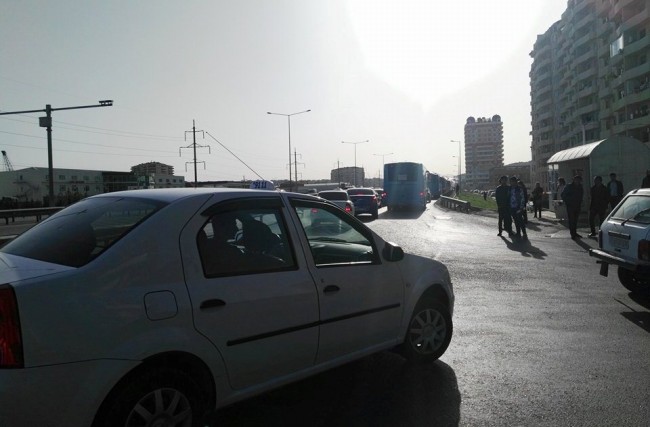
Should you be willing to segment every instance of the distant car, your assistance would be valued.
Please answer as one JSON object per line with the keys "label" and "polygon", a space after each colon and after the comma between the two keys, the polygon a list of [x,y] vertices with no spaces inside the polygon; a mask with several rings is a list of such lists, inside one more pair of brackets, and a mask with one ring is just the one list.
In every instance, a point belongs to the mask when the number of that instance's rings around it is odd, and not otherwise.
{"label": "distant car", "polygon": [[378,195],[379,200],[379,204],[380,208],[382,207],[384,203],[383,202],[386,195],[386,194],[383,188],[374,188],[375,191]]}
{"label": "distant car", "polygon": [[[397,348],[407,360],[418,362],[434,361],[444,353],[452,339],[454,295],[448,269],[438,261],[405,253],[399,246],[384,240],[358,220],[321,198],[287,192],[241,189],[183,188],[116,192],[89,197],[44,220],[0,249],[0,426],[200,426],[204,413],[382,350]],[[318,221],[311,221],[310,210],[320,210]]]}
{"label": "distant car", "polygon": [[355,215],[370,214],[373,219],[378,219],[379,199],[374,189],[368,188],[352,188],[347,190],[347,192],[355,207]]}
{"label": "distant car", "polygon": [[355,206],[353,202],[350,198],[348,192],[345,190],[326,190],[318,193],[318,196],[331,202],[348,213],[354,216],[355,214]]}
{"label": "distant car", "polygon": [[614,209],[605,220],[601,226],[598,238],[599,248],[589,250],[590,255],[596,258],[601,265],[600,274],[607,277],[609,265],[616,265],[619,279],[623,286],[632,292],[645,293],[650,293],[650,189],[638,189],[630,192]]}

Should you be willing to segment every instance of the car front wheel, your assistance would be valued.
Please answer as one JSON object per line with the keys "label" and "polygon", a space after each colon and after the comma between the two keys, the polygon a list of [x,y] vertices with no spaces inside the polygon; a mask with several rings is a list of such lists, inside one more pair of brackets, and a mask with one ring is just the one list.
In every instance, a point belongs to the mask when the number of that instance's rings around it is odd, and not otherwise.
{"label": "car front wheel", "polygon": [[450,343],[453,331],[452,319],[448,309],[443,305],[431,299],[424,299],[417,304],[413,313],[407,330],[405,339],[401,347],[401,353],[407,360],[418,363],[435,361],[443,355]]}
{"label": "car front wheel", "polygon": [[109,397],[95,419],[93,426],[118,426],[122,427],[141,426],[169,426],[190,427],[201,426],[200,421],[206,409],[206,405],[199,387],[188,375],[176,369],[168,368],[160,368],[146,371],[142,374],[131,378],[127,383],[115,390]]}
{"label": "car front wheel", "polygon": [[618,277],[622,285],[630,291],[634,293],[650,293],[650,278],[646,276],[643,276],[630,270],[618,266]]}

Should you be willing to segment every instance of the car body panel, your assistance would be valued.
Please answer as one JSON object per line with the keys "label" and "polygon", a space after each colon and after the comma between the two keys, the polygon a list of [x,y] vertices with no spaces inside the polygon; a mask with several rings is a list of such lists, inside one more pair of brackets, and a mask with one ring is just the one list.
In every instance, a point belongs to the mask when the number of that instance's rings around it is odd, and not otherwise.
{"label": "car body panel", "polygon": [[[599,248],[590,250],[590,255],[598,259],[601,264],[612,264],[639,274],[646,279],[650,279],[650,259],[640,258],[640,245],[646,245],[646,257],[649,257],[647,248],[650,244],[650,189],[638,189],[630,192],[626,196],[606,218],[600,228]],[[608,275],[608,270],[605,265],[601,269],[601,275]]]}
{"label": "car body panel", "polygon": [[[162,355],[186,354],[204,364],[216,391],[215,408],[310,375],[370,353],[396,345],[403,340],[411,313],[420,296],[434,285],[446,289],[446,303],[453,312],[453,293],[447,269],[435,261],[407,255],[400,261],[387,261],[381,254],[386,242],[355,218],[317,197],[273,191],[218,189],[189,189],[181,190],[140,190],[92,197],[141,197],[169,204],[146,219],[88,263],[77,268],[29,259],[0,251],[0,282],[13,286],[20,318],[25,368],[0,369],[0,424],[89,426],[99,406],[116,384],[137,368]],[[228,201],[272,200],[294,264],[270,271],[222,276],[208,276],[202,268],[198,235],[214,208]],[[312,219],[306,207],[299,216],[294,204],[315,207],[326,221],[336,220],[346,236],[357,236],[346,242],[326,239],[304,228]]]}

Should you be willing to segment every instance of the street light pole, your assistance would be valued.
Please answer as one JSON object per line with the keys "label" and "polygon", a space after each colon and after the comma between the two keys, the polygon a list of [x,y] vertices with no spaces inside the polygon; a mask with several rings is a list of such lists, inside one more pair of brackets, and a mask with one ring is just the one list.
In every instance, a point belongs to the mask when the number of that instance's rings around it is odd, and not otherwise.
{"label": "street light pole", "polygon": [[292,163],[291,155],[292,157],[291,148],[291,116],[299,114],[306,113],[311,111],[311,109],[289,114],[271,112],[267,112],[267,114],[272,115],[278,115],[287,117],[288,121],[288,127],[289,157],[289,191],[292,187],[292,171],[291,167]]}
{"label": "street light pole", "polygon": [[46,105],[45,109],[8,112],[0,112],[0,115],[21,114],[41,112],[45,112],[47,116],[39,117],[39,127],[46,127],[48,147],[48,199],[48,204],[50,207],[54,206],[54,189],[52,143],[52,117],[51,112],[54,111],[103,107],[108,107],[113,105],[113,100],[100,100],[99,104],[70,107],[52,108],[50,104]]}
{"label": "street light pole", "polygon": [[[393,155],[394,154],[392,151],[391,153],[379,154],[375,154],[373,153],[374,156],[378,156],[382,157],[382,172],[383,170],[385,165],[385,161],[384,160],[385,156]],[[381,176],[380,174],[380,178],[381,180]]]}
{"label": "street light pole", "polygon": [[459,140],[450,140],[450,142],[457,142],[459,151],[458,156],[458,190],[460,193],[461,185],[461,167],[462,163],[461,152],[461,141]]}
{"label": "street light pole", "polygon": [[364,143],[369,142],[369,140],[363,140],[365,141],[354,142],[350,142],[342,141],[343,144],[353,144],[354,146],[354,165],[353,176],[354,180],[353,185],[356,187],[357,164],[356,159],[356,145]]}

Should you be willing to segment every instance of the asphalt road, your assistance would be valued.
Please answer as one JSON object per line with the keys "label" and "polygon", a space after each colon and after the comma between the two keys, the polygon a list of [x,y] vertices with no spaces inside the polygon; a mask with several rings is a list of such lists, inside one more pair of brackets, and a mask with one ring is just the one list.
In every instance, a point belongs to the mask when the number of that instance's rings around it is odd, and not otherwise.
{"label": "asphalt road", "polygon": [[[497,236],[496,218],[492,215],[448,211],[429,205],[426,211],[416,213],[382,212],[379,219],[366,223],[381,235],[403,246],[405,250],[441,260],[449,266],[456,292],[455,335],[447,352],[436,364],[411,367],[395,354],[384,352],[218,411],[210,420],[210,425],[229,426],[559,426],[649,426],[650,420],[650,301],[630,295],[617,281],[615,274],[607,278],[600,276],[595,262],[586,251],[597,244],[595,239],[570,240],[568,229],[547,215],[541,220],[529,218],[528,242]],[[581,229],[580,233],[586,236],[589,230]]]}

